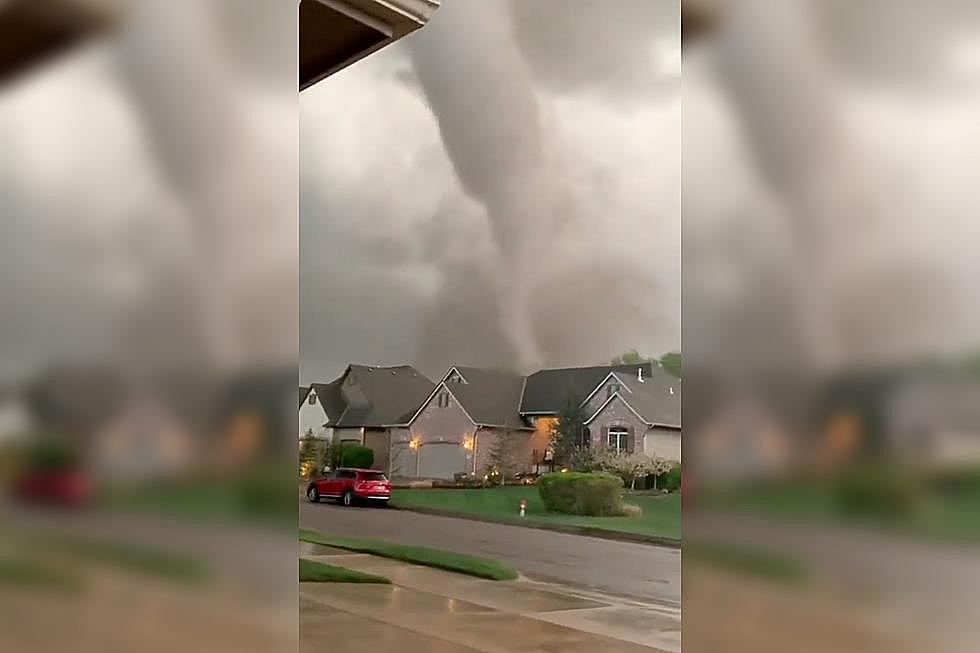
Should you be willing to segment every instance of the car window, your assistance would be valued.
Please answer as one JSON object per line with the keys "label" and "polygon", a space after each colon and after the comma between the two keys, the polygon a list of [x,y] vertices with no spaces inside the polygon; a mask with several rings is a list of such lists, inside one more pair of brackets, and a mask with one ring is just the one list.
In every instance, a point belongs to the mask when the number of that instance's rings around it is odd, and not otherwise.
{"label": "car window", "polygon": [[350,479],[356,478],[356,473],[352,471],[343,470],[338,473],[339,478]]}
{"label": "car window", "polygon": [[387,480],[385,475],[380,472],[364,472],[360,474],[360,479],[364,481],[383,481]]}

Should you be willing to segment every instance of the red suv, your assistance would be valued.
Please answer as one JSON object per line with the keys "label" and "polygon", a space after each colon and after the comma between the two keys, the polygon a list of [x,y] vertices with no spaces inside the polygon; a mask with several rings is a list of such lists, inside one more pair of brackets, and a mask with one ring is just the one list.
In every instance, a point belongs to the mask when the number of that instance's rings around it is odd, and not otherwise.
{"label": "red suv", "polygon": [[387,503],[390,499],[391,493],[391,484],[381,471],[373,470],[346,468],[339,468],[327,476],[310,482],[307,488],[307,496],[310,501],[316,503],[322,498],[337,499],[343,506],[349,506],[358,500],[362,500]]}

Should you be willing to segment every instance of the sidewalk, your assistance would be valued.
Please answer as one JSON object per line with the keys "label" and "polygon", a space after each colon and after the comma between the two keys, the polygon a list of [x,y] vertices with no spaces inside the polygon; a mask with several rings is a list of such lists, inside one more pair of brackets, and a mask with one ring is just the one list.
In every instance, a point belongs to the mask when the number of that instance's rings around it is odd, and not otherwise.
{"label": "sidewalk", "polygon": [[400,653],[447,652],[517,653],[521,651],[561,650],[565,653],[614,651],[625,653],[676,652],[680,650],[680,612],[675,608],[613,598],[567,586],[523,580],[508,582],[487,581],[363,554],[355,554],[313,545],[302,545],[301,556],[391,578],[394,585],[300,584],[300,630],[301,650],[312,651],[341,636],[346,645],[396,645]]}

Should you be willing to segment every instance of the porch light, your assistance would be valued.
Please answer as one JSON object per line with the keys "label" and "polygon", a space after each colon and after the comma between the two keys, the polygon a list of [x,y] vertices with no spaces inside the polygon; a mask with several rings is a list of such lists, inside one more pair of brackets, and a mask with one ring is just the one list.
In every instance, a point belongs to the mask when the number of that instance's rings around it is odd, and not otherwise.
{"label": "porch light", "polygon": [[472,451],[474,446],[474,441],[472,437],[466,437],[463,442],[463,448],[469,451]]}
{"label": "porch light", "polygon": [[410,449],[415,450],[419,449],[420,443],[420,439],[418,438],[414,438],[409,441],[409,445]]}

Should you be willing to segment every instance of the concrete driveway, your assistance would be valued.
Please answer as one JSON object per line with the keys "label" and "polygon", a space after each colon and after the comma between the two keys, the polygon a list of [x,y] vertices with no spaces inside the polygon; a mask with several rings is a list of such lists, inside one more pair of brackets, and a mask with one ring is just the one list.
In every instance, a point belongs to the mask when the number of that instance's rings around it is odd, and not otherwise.
{"label": "concrete driveway", "polygon": [[376,538],[400,543],[432,547],[496,559],[519,570],[524,576],[541,581],[555,581],[581,588],[673,607],[680,606],[681,552],[677,549],[631,543],[497,524],[422,514],[399,510],[364,507],[344,508],[331,504],[313,504],[303,501],[300,506],[300,527],[343,536]]}

